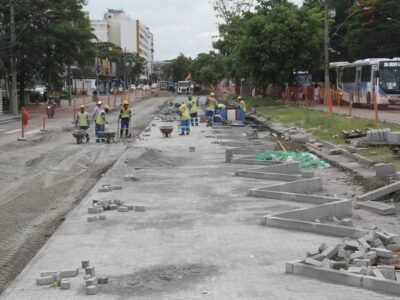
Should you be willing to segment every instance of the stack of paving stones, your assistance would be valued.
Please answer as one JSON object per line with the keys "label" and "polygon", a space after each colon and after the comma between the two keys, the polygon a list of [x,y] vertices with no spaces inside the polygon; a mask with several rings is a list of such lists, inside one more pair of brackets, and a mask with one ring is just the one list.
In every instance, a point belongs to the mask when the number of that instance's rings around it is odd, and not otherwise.
{"label": "stack of paving stones", "polygon": [[122,186],[114,185],[116,186],[105,184],[103,184],[101,188],[98,189],[98,192],[103,193],[110,192],[114,190],[122,190]]}
{"label": "stack of paving stones", "polygon": [[106,216],[102,213],[106,211],[110,211],[127,212],[131,211],[140,212],[145,212],[145,207],[140,205],[125,205],[123,201],[119,200],[110,200],[106,201],[92,200],[92,206],[88,208],[88,213],[94,215],[87,217],[87,222],[92,222],[106,220]]}
{"label": "stack of paving stones", "polygon": [[[53,287],[58,287],[62,290],[69,290],[71,287],[71,281],[67,278],[77,277],[79,274],[79,268],[58,271],[42,272],[36,280],[37,285],[42,286],[46,285],[50,285]],[[85,274],[83,278],[85,282],[86,292],[87,295],[93,295],[97,294],[98,290],[98,285],[108,284],[108,277],[96,277],[95,268],[90,266],[90,262],[86,260],[81,262],[81,266]]]}
{"label": "stack of paving stones", "polygon": [[396,271],[395,264],[399,261],[400,241],[400,236],[380,231],[370,231],[367,236],[357,239],[353,239],[345,238],[342,243],[335,246],[329,246],[324,243],[319,247],[318,252],[314,253],[309,253],[302,263],[318,267],[335,270],[339,270],[362,276],[370,276],[385,280],[400,281],[400,271]]}
{"label": "stack of paving stones", "polygon": [[367,141],[373,143],[387,143],[388,141],[388,134],[389,134],[391,130],[389,128],[385,128],[383,129],[371,129],[367,131]]}

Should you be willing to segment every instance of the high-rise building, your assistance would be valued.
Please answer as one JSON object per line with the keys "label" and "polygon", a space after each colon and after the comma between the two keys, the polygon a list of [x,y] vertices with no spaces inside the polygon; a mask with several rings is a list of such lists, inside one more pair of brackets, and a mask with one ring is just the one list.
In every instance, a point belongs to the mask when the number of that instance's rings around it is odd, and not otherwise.
{"label": "high-rise building", "polygon": [[91,20],[91,25],[98,40],[102,42],[110,42],[120,47],[127,52],[136,53],[146,60],[145,76],[147,79],[152,72],[152,66],[154,59],[154,39],[150,29],[139,20],[134,20],[125,12],[121,10],[108,9],[104,16],[104,20]]}

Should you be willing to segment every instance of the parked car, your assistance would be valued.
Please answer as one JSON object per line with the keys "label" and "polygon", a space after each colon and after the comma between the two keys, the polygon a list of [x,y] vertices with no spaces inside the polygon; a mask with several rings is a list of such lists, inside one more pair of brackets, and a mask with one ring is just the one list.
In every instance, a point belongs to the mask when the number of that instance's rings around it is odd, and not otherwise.
{"label": "parked car", "polygon": [[151,86],[151,89],[157,89],[157,84],[153,83]]}
{"label": "parked car", "polygon": [[144,91],[145,90],[149,90],[150,88],[150,86],[146,84],[146,85],[143,86]]}
{"label": "parked car", "polygon": [[144,84],[138,84],[137,89],[142,90],[144,86]]}
{"label": "parked car", "polygon": [[131,84],[130,87],[131,90],[136,90],[136,88],[135,84]]}

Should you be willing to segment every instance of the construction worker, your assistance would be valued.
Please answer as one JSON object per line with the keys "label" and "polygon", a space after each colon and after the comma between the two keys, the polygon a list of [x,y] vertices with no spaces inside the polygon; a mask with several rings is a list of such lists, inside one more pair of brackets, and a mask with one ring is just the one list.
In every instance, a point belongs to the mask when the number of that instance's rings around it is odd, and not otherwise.
{"label": "construction worker", "polygon": [[191,96],[188,97],[189,101],[190,109],[190,114],[191,126],[198,126],[199,122],[198,117],[198,113],[197,100],[191,98],[193,97]]}
{"label": "construction worker", "polygon": [[85,105],[80,105],[80,111],[77,115],[77,117],[75,121],[75,127],[78,127],[80,131],[81,130],[85,130],[85,136],[88,143],[89,141],[89,135],[86,130],[90,127],[89,115],[86,111],[85,113]]}
{"label": "construction worker", "polygon": [[215,93],[211,91],[210,96],[206,102],[206,110],[205,115],[207,119],[207,127],[212,127],[213,123],[214,116],[216,109],[217,104],[217,100],[215,98]]}
{"label": "construction worker", "polygon": [[131,109],[127,106],[129,106],[129,103],[126,99],[123,103],[123,106],[120,111],[119,120],[121,120],[121,126],[120,133],[120,137],[123,137],[123,132],[125,127],[125,135],[126,139],[128,137],[129,127],[130,122],[132,113],[131,114]]}
{"label": "construction worker", "polygon": [[246,106],[246,103],[242,97],[240,95],[238,98],[240,109],[242,109],[242,110],[245,114],[247,110]]}
{"label": "construction worker", "polygon": [[[96,104],[96,106],[93,111],[92,116],[94,122],[96,122],[98,115],[101,110],[102,102],[100,101],[99,100]],[[95,125],[95,134],[97,138],[97,128]]]}
{"label": "construction worker", "polygon": [[105,125],[107,124],[106,118],[108,113],[109,113],[109,109],[110,109],[108,105],[105,105],[104,110],[100,110],[100,111],[95,122],[96,126],[96,143],[103,142],[105,141],[104,136],[105,129]]}
{"label": "construction worker", "polygon": [[179,106],[180,118],[180,123],[181,131],[180,135],[185,135],[185,131],[187,136],[190,134],[190,115],[189,110],[185,103],[182,103],[180,107]]}

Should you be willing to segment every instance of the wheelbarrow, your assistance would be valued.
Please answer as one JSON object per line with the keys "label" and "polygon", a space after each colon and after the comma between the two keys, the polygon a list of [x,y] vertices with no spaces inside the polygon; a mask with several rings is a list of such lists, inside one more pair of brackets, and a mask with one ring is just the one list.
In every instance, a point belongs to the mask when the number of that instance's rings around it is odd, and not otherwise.
{"label": "wheelbarrow", "polygon": [[171,137],[171,134],[173,130],[173,126],[160,126],[159,128],[164,137],[169,138],[167,137]]}
{"label": "wheelbarrow", "polygon": [[87,130],[81,129],[73,132],[72,135],[75,137],[77,144],[81,144],[82,143],[84,139],[86,139],[86,143],[89,143],[89,133],[88,135]]}
{"label": "wheelbarrow", "polygon": [[105,141],[109,144],[112,140],[113,143],[115,143],[116,132],[107,132],[107,131],[103,133]]}

